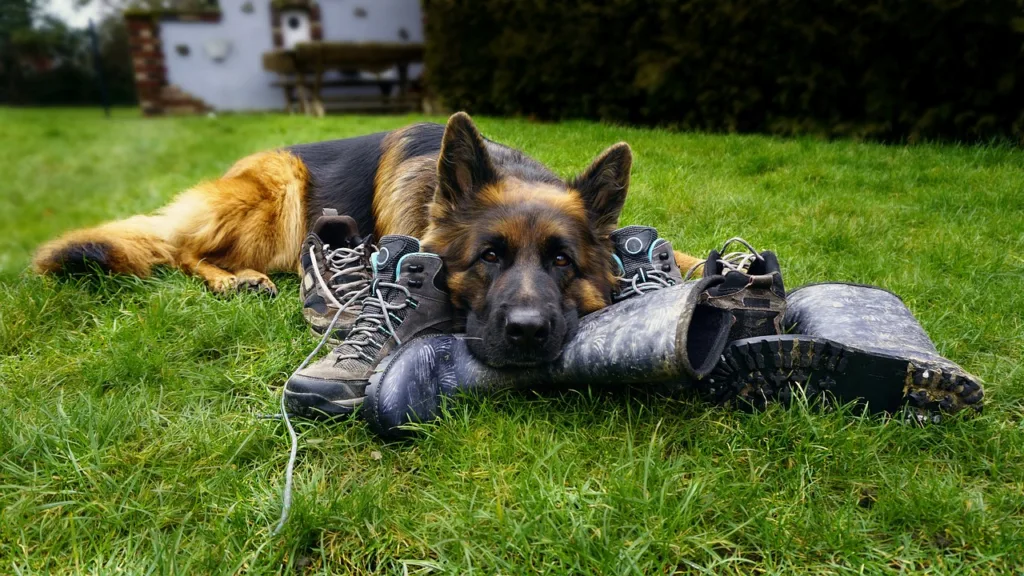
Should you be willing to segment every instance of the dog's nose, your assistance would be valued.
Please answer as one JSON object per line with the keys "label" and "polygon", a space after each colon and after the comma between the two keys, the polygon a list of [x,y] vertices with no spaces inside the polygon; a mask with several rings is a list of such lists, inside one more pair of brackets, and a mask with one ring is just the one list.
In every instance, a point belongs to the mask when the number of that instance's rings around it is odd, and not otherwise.
{"label": "dog's nose", "polygon": [[547,340],[550,333],[549,321],[547,317],[538,310],[530,308],[517,308],[509,311],[506,318],[505,335],[511,343],[522,346],[531,346],[543,344]]}

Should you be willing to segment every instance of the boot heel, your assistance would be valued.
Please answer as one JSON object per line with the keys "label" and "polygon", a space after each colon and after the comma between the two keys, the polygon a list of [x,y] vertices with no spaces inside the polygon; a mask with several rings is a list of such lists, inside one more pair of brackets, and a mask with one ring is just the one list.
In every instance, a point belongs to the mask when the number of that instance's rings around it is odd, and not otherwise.
{"label": "boot heel", "polygon": [[714,402],[735,404],[760,410],[777,400],[786,405],[791,403],[795,392],[800,392],[810,401],[816,401],[836,384],[834,376],[843,373],[848,364],[843,357],[843,347],[834,343],[800,335],[781,335],[737,340],[727,345],[723,355],[723,360],[705,382],[697,383],[706,390],[708,399]]}
{"label": "boot heel", "polygon": [[905,383],[907,403],[920,418],[940,413],[953,413],[970,408],[971,412],[982,413],[984,393],[980,385],[968,378],[937,367],[923,366],[908,361]]}

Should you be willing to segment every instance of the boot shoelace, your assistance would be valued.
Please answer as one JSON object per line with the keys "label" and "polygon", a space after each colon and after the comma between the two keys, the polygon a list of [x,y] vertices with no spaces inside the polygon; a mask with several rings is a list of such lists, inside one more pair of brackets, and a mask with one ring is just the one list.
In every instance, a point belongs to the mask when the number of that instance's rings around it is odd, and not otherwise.
{"label": "boot shoelace", "polygon": [[[316,256],[315,248],[310,247],[310,253],[314,274],[325,295],[338,308],[315,348],[292,373],[289,379],[306,367],[315,358],[331,336],[342,313],[354,303],[366,298],[371,287],[371,281],[363,276],[367,271],[364,258],[367,249],[376,250],[372,244],[366,242],[352,249],[344,248],[330,250],[327,244],[323,245],[327,267],[333,273],[330,278],[325,280],[320,271]],[[282,511],[278,523],[271,534],[275,535],[280,532],[289,517],[292,501],[294,469],[298,451],[298,437],[288,414],[283,390],[281,391],[280,414],[288,432],[290,440],[290,448],[282,497]],[[358,275],[360,279],[332,287],[328,282],[343,274]],[[338,300],[337,296],[343,296],[344,303]]]}
{"label": "boot shoelace", "polygon": [[[392,312],[404,309],[408,306],[415,308],[417,304],[407,287],[398,284],[374,279],[370,287],[369,294],[364,298],[362,311],[341,346],[351,346],[357,351],[339,354],[336,362],[348,359],[362,360],[373,363],[377,353],[390,336],[400,347],[402,343],[395,329],[395,324],[401,325],[402,319]],[[401,291],[405,296],[404,300],[396,304],[388,302],[385,298],[381,288],[388,288]],[[370,347],[373,353],[367,354],[363,347]],[[383,334],[386,338],[380,338],[378,334]]]}
{"label": "boot shoelace", "polygon": [[669,278],[668,274],[659,270],[641,268],[631,277],[618,277],[617,279],[620,285],[620,289],[618,293],[613,296],[613,301],[620,301],[650,291],[657,290],[674,285],[675,281]]}
{"label": "boot shoelace", "polygon": [[[346,359],[361,359],[372,363],[374,358],[364,353],[363,346],[371,346],[375,348],[374,355],[387,340],[371,337],[378,333],[383,333],[395,340],[401,346],[401,340],[396,333],[393,321],[401,324],[402,320],[391,312],[403,309],[410,305],[415,308],[418,304],[406,287],[398,284],[377,280],[372,282],[366,282],[364,286],[347,298],[344,304],[340,305],[317,346],[295,370],[292,376],[306,367],[319,352],[327,341],[342,312],[355,301],[362,299],[363,307],[360,314],[342,345],[354,346],[358,352],[339,355],[336,362]],[[283,390],[281,400],[281,414],[289,434],[291,444],[286,471],[286,478],[282,498],[282,511],[279,521],[272,534],[276,535],[284,526],[289,516],[292,500],[294,470],[298,448],[298,438],[287,412]],[[397,289],[405,294],[405,300],[398,304],[389,303],[384,297],[381,288]],[[319,282],[324,282],[316,267],[314,267]]]}
{"label": "boot shoelace", "polygon": [[[331,249],[329,244],[323,244],[324,259],[328,269],[332,274],[326,279],[321,275],[316,258],[315,250],[311,245],[310,252],[314,272],[323,292],[335,307],[341,307],[342,303],[337,298],[342,297],[352,302],[351,296],[370,285],[370,278],[369,269],[365,262],[367,243],[363,243],[353,248],[342,247],[335,249]],[[345,276],[354,276],[356,280],[340,284],[331,284],[335,278],[341,278]]]}
{"label": "boot shoelace", "polygon": [[[717,262],[723,266],[723,271],[734,271],[746,274],[751,264],[757,260],[763,260],[763,258],[755,248],[747,241],[739,237],[733,237],[726,241],[718,252],[721,254]],[[697,269],[706,264],[706,262],[698,262],[689,269],[684,275],[684,281],[688,281],[692,279]],[[726,253],[726,250],[734,243],[741,244],[746,250]]]}

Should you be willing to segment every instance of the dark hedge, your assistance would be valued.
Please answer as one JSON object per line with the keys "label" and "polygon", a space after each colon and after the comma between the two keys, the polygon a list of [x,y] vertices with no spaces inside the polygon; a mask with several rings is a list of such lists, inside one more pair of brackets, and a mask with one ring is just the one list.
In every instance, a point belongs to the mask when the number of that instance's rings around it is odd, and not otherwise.
{"label": "dark hedge", "polygon": [[1024,143],[1024,0],[425,0],[428,83],[445,107],[487,114],[522,115],[543,119],[586,118],[698,130],[842,135],[894,140],[949,139],[972,140],[1005,137]]}

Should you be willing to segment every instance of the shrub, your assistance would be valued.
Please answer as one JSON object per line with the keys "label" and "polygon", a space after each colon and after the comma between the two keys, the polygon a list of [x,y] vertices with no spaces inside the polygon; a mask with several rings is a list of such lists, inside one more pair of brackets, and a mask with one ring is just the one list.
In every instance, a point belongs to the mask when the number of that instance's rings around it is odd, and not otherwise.
{"label": "shrub", "polygon": [[446,107],[491,114],[524,115],[542,119],[587,118],[699,130],[844,135],[894,140],[1011,138],[1024,142],[1024,0],[425,0],[428,82]]}

